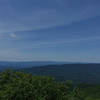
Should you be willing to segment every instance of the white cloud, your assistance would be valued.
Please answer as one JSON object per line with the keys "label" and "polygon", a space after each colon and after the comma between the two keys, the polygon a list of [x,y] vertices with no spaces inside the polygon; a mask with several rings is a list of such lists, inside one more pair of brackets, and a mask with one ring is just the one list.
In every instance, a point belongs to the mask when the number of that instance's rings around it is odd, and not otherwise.
{"label": "white cloud", "polygon": [[16,34],[12,33],[10,35],[11,38],[16,38],[17,37]]}
{"label": "white cloud", "polygon": [[58,47],[63,45],[61,44],[66,45],[70,45],[71,44],[84,42],[96,40],[100,40],[100,37],[98,36],[94,37],[89,37],[76,39],[65,40],[61,41],[57,40],[59,41],[48,42],[46,41],[44,42],[40,41],[34,44],[32,44],[32,48],[42,48],[47,47],[45,48],[49,47],[53,48],[54,47]]}
{"label": "white cloud", "polygon": [[[50,28],[58,26],[67,25],[69,25],[73,23],[88,19],[88,18],[92,18],[97,16],[100,15],[100,10],[99,12],[100,6],[91,4],[87,5],[82,5],[84,6],[79,8],[79,9],[74,5],[75,7],[70,8],[70,6],[65,8],[66,9],[57,9],[51,8],[53,9],[45,8],[47,9],[40,8],[42,9],[37,8],[32,10],[32,12],[29,11],[28,15],[26,11],[26,14],[24,15],[16,13],[16,10],[13,12],[15,16],[13,18],[10,16],[9,15],[9,20],[3,21],[6,19],[2,20],[4,18],[0,18],[0,33],[6,33],[10,32],[12,33],[18,31],[23,31],[36,30]],[[59,2],[61,2],[61,0],[56,0]],[[9,8],[10,10],[15,8]],[[67,2],[66,3],[67,5]]]}

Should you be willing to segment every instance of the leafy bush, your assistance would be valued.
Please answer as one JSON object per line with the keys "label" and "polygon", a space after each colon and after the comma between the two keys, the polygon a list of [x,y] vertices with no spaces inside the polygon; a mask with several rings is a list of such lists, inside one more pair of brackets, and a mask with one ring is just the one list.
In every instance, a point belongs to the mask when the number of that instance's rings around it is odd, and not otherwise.
{"label": "leafy bush", "polygon": [[[83,89],[79,89],[78,87],[72,85],[72,82],[68,81],[64,83],[62,82],[57,82],[55,78],[43,76],[36,76],[31,74],[27,74],[23,72],[19,71],[15,71],[5,70],[4,72],[0,73],[0,100],[90,100],[90,99],[92,100],[92,97],[86,96],[85,94],[87,90],[82,88]],[[98,97],[97,100],[99,100]]]}
{"label": "leafy bush", "polygon": [[12,72],[9,70],[7,70],[3,72],[0,75],[0,99],[3,100],[67,100],[68,98],[69,93],[70,95],[70,89],[69,84],[61,83],[56,82],[56,80],[54,78],[42,76],[34,76],[31,74],[27,74],[23,72],[18,72],[14,71]]}

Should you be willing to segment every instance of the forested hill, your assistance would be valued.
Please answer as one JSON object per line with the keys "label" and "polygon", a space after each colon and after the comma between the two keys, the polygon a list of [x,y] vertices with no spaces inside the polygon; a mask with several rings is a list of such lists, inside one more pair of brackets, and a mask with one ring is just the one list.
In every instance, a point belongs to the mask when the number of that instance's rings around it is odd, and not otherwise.
{"label": "forested hill", "polygon": [[36,67],[29,68],[19,69],[22,70],[25,72],[34,74],[39,75],[46,75],[55,77],[56,79],[61,81],[66,80],[73,80],[74,82],[78,82],[93,83],[100,83],[100,64],[66,64],[62,65],[51,65]]}

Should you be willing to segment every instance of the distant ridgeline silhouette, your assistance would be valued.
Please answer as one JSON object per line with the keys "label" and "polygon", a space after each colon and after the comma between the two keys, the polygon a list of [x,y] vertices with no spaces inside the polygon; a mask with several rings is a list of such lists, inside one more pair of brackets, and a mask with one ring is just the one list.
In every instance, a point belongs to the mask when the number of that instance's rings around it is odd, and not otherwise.
{"label": "distant ridgeline silhouette", "polygon": [[70,64],[73,62],[62,62],[48,61],[31,61],[27,62],[29,61],[23,62],[10,62],[4,61],[0,61],[0,69],[1,71],[7,68],[16,69],[23,68],[27,68],[35,66],[35,67],[38,66],[36,67],[41,66],[54,64]]}

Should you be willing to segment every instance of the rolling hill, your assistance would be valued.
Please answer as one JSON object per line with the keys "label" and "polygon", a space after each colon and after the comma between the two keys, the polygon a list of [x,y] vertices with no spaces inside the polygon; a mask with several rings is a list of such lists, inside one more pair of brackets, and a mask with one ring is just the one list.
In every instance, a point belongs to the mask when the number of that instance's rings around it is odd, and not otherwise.
{"label": "rolling hill", "polygon": [[28,68],[20,69],[21,70],[27,73],[31,73],[37,75],[41,75],[52,76],[56,78],[56,79],[61,81],[68,80],[73,80],[75,82],[91,83],[100,83],[100,64],[65,64],[61,65],[49,65],[37,67]]}

